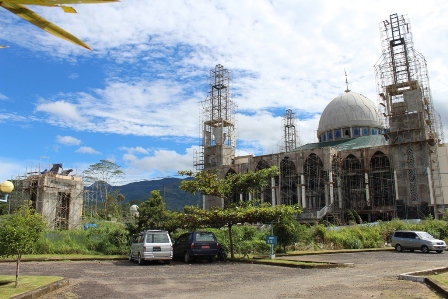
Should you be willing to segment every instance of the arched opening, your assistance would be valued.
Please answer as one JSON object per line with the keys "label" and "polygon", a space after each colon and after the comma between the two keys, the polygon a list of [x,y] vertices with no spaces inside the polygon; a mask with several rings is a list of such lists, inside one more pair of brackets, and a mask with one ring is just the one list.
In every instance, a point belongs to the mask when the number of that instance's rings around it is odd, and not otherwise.
{"label": "arched opening", "polygon": [[393,172],[389,157],[379,150],[372,157],[370,161],[369,185],[370,193],[370,197],[373,213],[373,221],[379,220],[388,221],[394,218],[396,214],[395,207],[395,188]]}
{"label": "arched opening", "polygon": [[351,154],[343,161],[342,178],[343,183],[342,190],[343,204],[346,209],[358,213],[363,210],[367,208],[366,196],[366,192],[364,174],[364,170],[359,160],[355,156]]}
{"label": "arched opening", "polygon": [[305,188],[306,208],[314,209],[318,208],[319,209],[325,206],[325,174],[322,160],[314,153],[309,155],[304,164],[305,182]]}
{"label": "arched opening", "polygon": [[[260,198],[261,202],[267,202],[272,203],[272,190],[270,186],[267,186],[267,187],[261,190]],[[257,164],[255,171],[256,171],[268,168],[270,167],[268,163],[264,160],[260,160]]]}
{"label": "arched opening", "polygon": [[298,179],[298,175],[296,170],[295,163],[287,157],[282,159],[280,164],[281,186],[280,185],[281,195],[281,203],[289,205],[298,204],[298,196],[297,191]]}

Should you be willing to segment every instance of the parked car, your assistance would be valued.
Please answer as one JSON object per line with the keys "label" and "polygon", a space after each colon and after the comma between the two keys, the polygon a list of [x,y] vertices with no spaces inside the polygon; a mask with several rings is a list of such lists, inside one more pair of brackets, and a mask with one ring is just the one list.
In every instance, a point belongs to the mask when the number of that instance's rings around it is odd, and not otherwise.
{"label": "parked car", "polygon": [[192,232],[183,234],[174,242],[173,247],[173,259],[183,259],[185,263],[189,263],[196,259],[207,259],[211,262],[213,262],[218,252],[219,246],[217,239],[213,232],[200,232],[196,231]]}
{"label": "parked car", "polygon": [[145,230],[137,235],[133,240],[130,249],[129,257],[129,261],[133,261],[136,259],[141,266],[145,261],[162,261],[168,265],[172,259],[173,253],[173,249],[171,239],[167,231],[159,230]]}
{"label": "parked car", "polygon": [[433,236],[426,232],[422,231],[399,230],[395,231],[391,239],[391,244],[396,250],[400,252],[404,250],[408,250],[412,251],[417,250],[421,250],[422,252],[427,253],[430,251],[436,251],[437,253],[441,253],[446,249],[446,245],[445,241],[436,239]]}

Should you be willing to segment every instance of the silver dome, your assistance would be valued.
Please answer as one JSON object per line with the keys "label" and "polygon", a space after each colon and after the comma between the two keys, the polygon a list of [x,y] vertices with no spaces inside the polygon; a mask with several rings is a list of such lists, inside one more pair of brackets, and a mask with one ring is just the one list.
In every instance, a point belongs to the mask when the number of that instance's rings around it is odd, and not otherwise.
{"label": "silver dome", "polygon": [[372,101],[371,101],[366,97],[360,94],[349,91],[338,96],[329,103],[322,113],[319,123],[317,134],[318,137],[325,133],[340,129],[366,128],[379,129],[385,129],[385,124],[378,110]]}

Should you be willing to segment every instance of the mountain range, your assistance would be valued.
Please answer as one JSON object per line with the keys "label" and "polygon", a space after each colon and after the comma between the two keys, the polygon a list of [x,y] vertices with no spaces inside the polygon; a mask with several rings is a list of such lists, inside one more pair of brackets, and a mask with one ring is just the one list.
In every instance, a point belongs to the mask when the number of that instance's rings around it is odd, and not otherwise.
{"label": "mountain range", "polygon": [[[124,202],[127,203],[137,204],[148,200],[151,196],[151,191],[155,190],[159,190],[161,195],[165,201],[167,210],[180,211],[187,205],[197,205],[202,206],[202,197],[200,193],[193,195],[180,189],[179,187],[183,179],[173,178],[162,178],[164,179],[135,182],[120,186],[115,186],[110,189],[115,190],[125,196]],[[188,178],[183,180],[188,180],[192,178]]]}

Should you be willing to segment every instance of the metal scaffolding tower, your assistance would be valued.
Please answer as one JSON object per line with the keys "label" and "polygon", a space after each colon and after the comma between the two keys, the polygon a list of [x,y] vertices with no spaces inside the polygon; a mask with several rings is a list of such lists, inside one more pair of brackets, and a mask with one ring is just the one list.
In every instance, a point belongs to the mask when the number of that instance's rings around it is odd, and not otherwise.
{"label": "metal scaffolding tower", "polygon": [[201,119],[202,125],[202,149],[196,154],[195,163],[196,170],[211,169],[218,168],[225,165],[231,165],[235,155],[235,114],[236,106],[230,97],[230,72],[220,64],[210,71],[210,91],[208,96],[202,103],[202,115]]}
{"label": "metal scaffolding tower", "polygon": [[283,127],[282,134],[283,144],[284,148],[280,151],[289,152],[295,149],[299,145],[301,145],[300,138],[298,134],[299,129],[296,124],[296,120],[295,113],[289,108],[284,115],[282,122],[282,129]]}
{"label": "metal scaffolding tower", "polygon": [[396,170],[397,206],[397,213],[399,218],[420,218],[427,215],[431,212],[437,217],[445,212],[441,210],[443,201],[442,188],[437,147],[443,144],[443,133],[440,117],[434,109],[431,96],[425,57],[414,49],[410,24],[406,18],[393,13],[389,19],[380,23],[383,52],[381,57],[375,66],[375,69],[379,99],[383,114],[388,125],[387,136],[392,147],[393,163]]}

